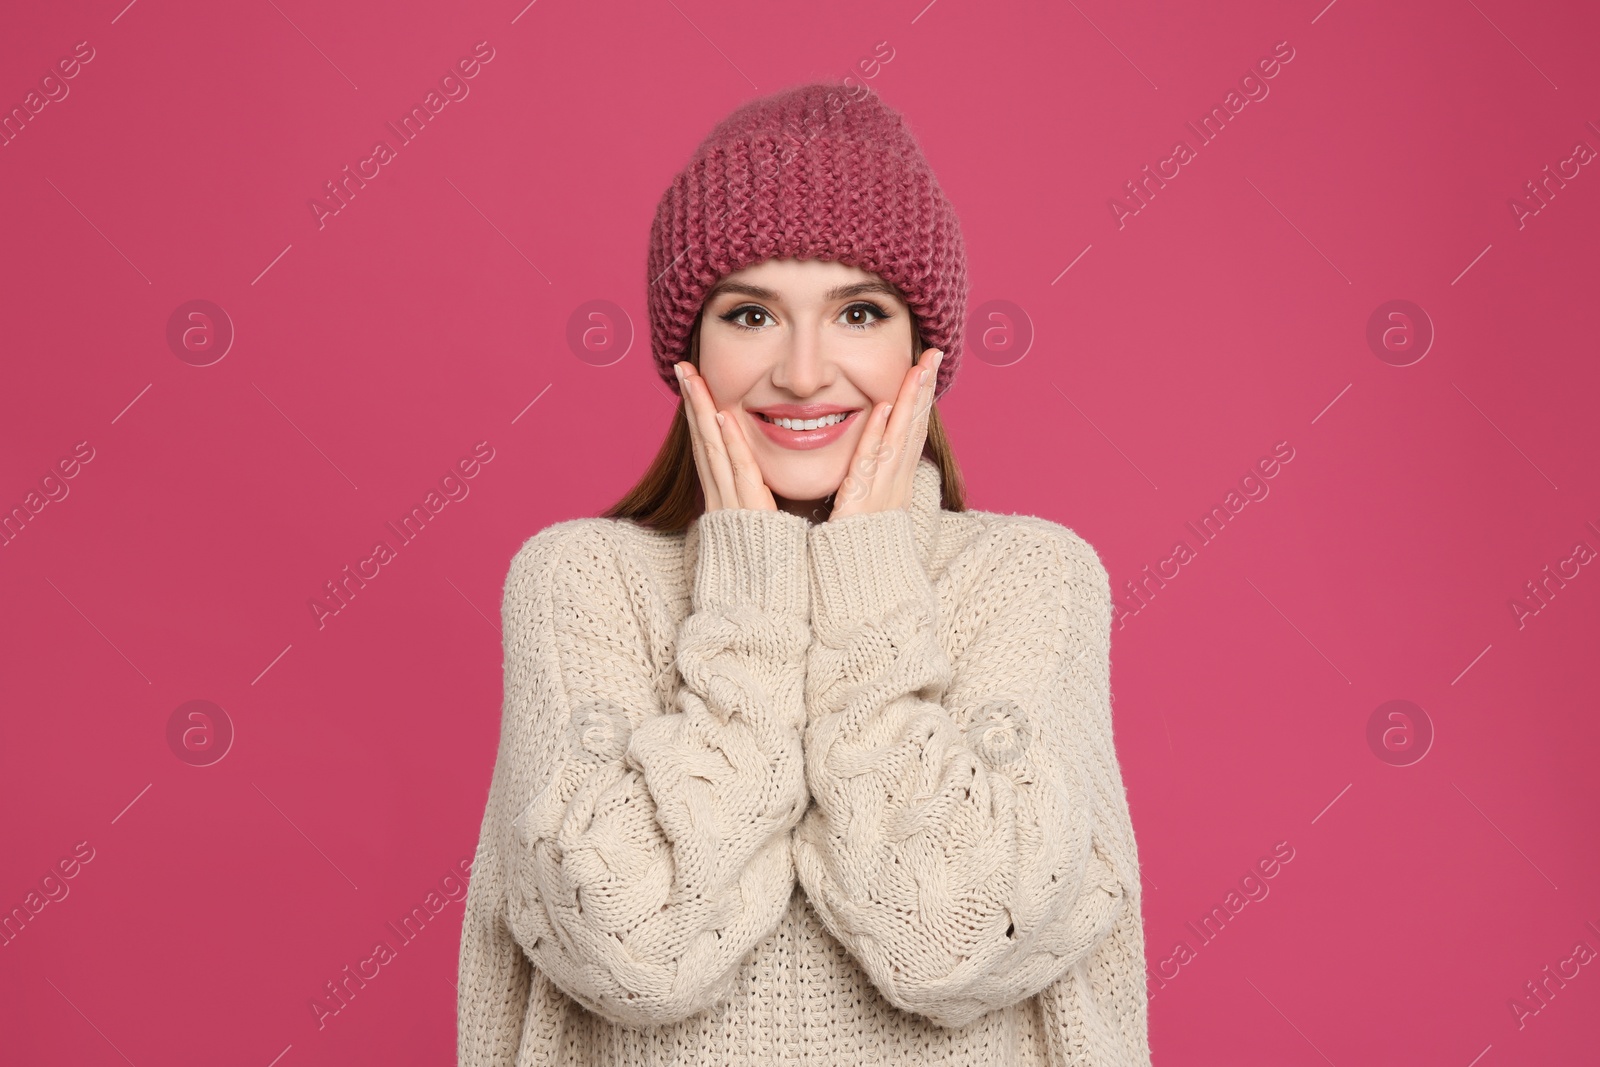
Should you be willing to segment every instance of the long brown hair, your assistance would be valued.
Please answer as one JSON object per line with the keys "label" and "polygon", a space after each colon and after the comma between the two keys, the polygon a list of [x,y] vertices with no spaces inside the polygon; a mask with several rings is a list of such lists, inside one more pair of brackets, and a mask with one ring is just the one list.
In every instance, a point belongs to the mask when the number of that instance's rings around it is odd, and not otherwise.
{"label": "long brown hair", "polygon": [[[666,437],[645,473],[623,498],[604,512],[601,517],[631,520],[645,527],[665,532],[683,531],[704,512],[703,492],[695,463],[684,401],[680,398]],[[922,455],[936,462],[941,474],[941,507],[951,511],[966,511],[964,482],[935,403],[930,409]],[[698,369],[701,310],[691,328],[687,361]],[[926,347],[913,317],[913,363]]]}

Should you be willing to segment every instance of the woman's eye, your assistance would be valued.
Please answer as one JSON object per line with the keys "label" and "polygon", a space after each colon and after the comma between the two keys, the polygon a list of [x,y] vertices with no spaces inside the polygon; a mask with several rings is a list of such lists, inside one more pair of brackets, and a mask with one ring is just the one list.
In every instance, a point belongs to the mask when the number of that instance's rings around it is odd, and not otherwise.
{"label": "woman's eye", "polygon": [[876,305],[869,302],[863,302],[850,305],[841,313],[845,325],[859,329],[869,328],[878,321],[889,317],[888,313]]}
{"label": "woman's eye", "polygon": [[[842,324],[859,330],[871,328],[879,321],[890,317],[890,313],[872,302],[860,302],[847,306],[841,313]],[[773,317],[766,309],[753,305],[743,305],[720,315],[723,320],[745,330],[759,330],[773,324]]]}
{"label": "woman's eye", "polygon": [[[747,305],[735,309],[721,316],[724,320],[745,329],[759,329],[766,325],[770,325],[771,315],[762,308]],[[752,316],[754,322],[740,322],[746,316]]]}

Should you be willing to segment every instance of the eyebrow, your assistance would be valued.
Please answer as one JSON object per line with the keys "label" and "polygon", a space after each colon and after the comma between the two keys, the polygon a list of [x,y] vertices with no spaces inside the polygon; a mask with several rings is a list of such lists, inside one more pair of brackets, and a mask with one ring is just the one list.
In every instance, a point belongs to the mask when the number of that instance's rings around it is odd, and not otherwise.
{"label": "eyebrow", "polygon": [[[837,286],[823,295],[824,303],[870,293],[877,293],[903,301],[903,297],[891,286],[881,281],[868,281]],[[725,281],[714,287],[705,298],[706,304],[723,293],[739,294],[762,300],[775,301],[782,300],[778,292],[763,287],[735,281]]]}

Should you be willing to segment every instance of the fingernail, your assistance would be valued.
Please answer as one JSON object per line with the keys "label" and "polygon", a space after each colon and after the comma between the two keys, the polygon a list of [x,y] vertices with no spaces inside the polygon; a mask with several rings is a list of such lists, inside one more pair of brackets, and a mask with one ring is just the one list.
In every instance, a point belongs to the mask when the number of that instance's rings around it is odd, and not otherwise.
{"label": "fingernail", "polygon": [[724,425],[725,423],[724,413],[720,411],[716,413],[716,419],[719,425]]}
{"label": "fingernail", "polygon": [[888,417],[892,412],[893,405],[891,401],[884,410],[884,418],[886,421]]}
{"label": "fingernail", "polygon": [[925,368],[921,373],[919,379],[919,385],[926,385],[929,380],[931,373],[931,369]]}

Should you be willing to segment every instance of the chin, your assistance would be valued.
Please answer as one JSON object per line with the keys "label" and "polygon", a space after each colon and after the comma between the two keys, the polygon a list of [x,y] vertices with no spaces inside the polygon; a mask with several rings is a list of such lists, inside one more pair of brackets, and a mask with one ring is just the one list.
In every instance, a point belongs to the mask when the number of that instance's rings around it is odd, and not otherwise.
{"label": "chin", "polygon": [[842,455],[838,458],[818,456],[803,458],[786,456],[763,471],[763,478],[773,495],[792,501],[820,500],[835,492],[845,477],[847,458]]}

